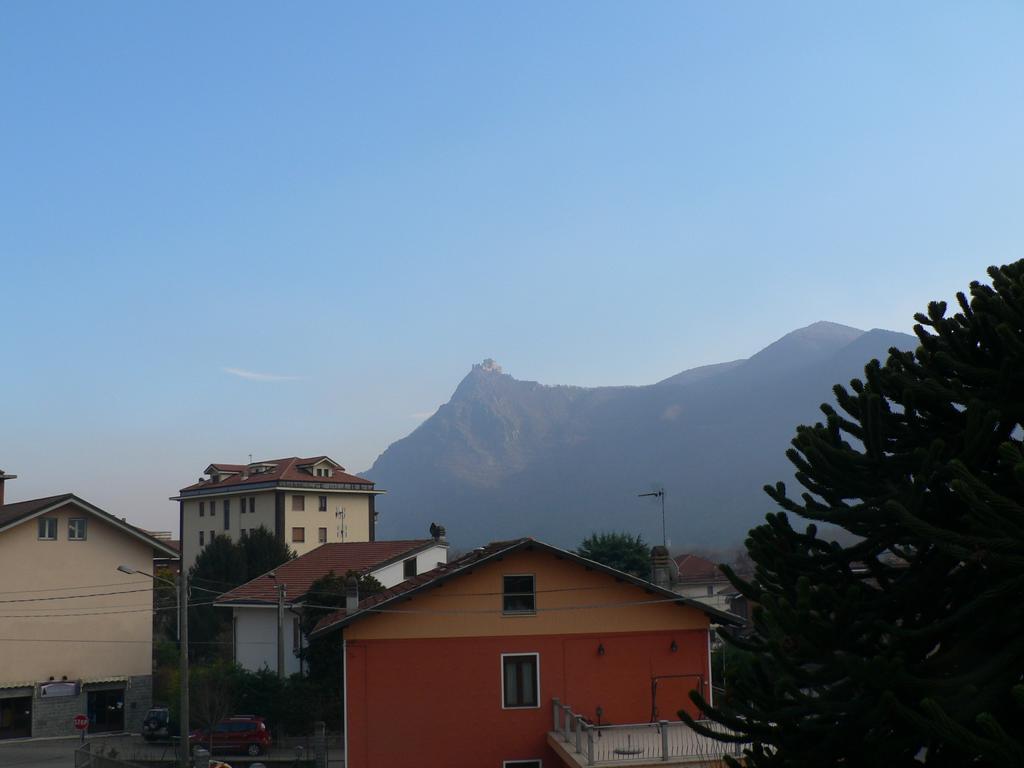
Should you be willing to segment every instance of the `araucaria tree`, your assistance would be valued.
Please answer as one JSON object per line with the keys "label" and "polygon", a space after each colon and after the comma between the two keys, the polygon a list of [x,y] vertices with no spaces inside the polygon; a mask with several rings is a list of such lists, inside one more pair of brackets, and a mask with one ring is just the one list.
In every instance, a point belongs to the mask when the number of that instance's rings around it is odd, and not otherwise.
{"label": "araucaria tree", "polygon": [[[1024,453],[1024,263],[989,269],[992,285],[971,283],[970,300],[958,294],[959,312],[948,317],[945,303],[931,303],[914,328],[921,343],[914,353],[892,350],[885,364],[869,362],[862,380],[834,388],[838,407],[824,405],[825,423],[799,427],[788,455],[805,490],[797,500],[780,483],[765,490],[782,509],[751,531],[746,544],[757,569],[748,583],[726,569],[735,585],[755,603],[753,633],[728,640],[749,653],[749,664],[731,677],[729,694],[713,708],[694,695],[704,713],[752,741],[748,766],[901,766],[1024,765]],[[794,528],[789,515],[841,528],[853,535],[846,546],[819,537],[814,522]]]}

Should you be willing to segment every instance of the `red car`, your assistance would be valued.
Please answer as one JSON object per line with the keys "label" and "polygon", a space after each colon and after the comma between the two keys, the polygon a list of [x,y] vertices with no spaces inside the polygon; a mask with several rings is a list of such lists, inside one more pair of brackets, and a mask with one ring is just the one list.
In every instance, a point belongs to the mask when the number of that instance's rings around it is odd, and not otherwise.
{"label": "red car", "polygon": [[[262,716],[238,715],[224,719],[214,726],[212,736],[212,752],[256,756],[268,751],[272,743],[270,733]],[[209,732],[203,729],[197,729],[190,734],[190,745],[193,750],[197,747],[210,748],[211,741]]]}

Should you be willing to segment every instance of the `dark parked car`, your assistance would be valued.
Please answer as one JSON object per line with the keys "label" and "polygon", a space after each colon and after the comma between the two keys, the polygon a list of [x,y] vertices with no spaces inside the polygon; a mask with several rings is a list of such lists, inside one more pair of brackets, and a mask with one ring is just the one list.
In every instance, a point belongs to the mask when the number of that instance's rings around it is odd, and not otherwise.
{"label": "dark parked car", "polygon": [[166,740],[179,733],[175,724],[171,721],[169,709],[165,707],[153,707],[147,713],[142,725],[142,735],[147,741]]}
{"label": "dark parked car", "polygon": [[[212,751],[230,754],[245,754],[251,756],[257,756],[269,750],[271,743],[271,736],[263,717],[247,715],[238,715],[224,719],[214,726],[212,736]],[[211,741],[209,731],[198,729],[190,733],[190,746],[209,748]]]}

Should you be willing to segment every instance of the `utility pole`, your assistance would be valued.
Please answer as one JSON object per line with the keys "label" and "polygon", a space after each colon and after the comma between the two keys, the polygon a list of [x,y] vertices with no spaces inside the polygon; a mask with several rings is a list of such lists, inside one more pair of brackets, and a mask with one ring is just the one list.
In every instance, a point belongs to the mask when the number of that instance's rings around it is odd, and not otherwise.
{"label": "utility pole", "polygon": [[175,583],[167,579],[138,569],[132,566],[121,564],[115,569],[126,574],[138,574],[177,588],[177,604],[179,655],[180,722],[179,724],[180,740],[178,760],[180,768],[190,768],[189,721],[189,672],[188,649],[188,617],[187,613],[188,593],[188,572],[183,570],[178,576]]}
{"label": "utility pole", "polygon": [[663,546],[667,549],[666,523],[665,518],[665,498],[666,494],[664,488],[657,490],[659,491],[638,494],[638,497],[660,497],[661,501],[662,524],[663,540]]}
{"label": "utility pole", "polygon": [[188,601],[188,576],[182,564],[182,571],[178,577],[179,599],[179,608],[180,678],[180,743],[179,762],[180,768],[189,768],[190,747],[189,740],[189,700],[188,623],[187,605]]}
{"label": "utility pole", "polygon": [[286,585],[278,583],[276,585],[278,601],[277,610],[277,674],[280,679],[284,679],[284,660],[285,656],[284,651],[284,613],[286,589]]}

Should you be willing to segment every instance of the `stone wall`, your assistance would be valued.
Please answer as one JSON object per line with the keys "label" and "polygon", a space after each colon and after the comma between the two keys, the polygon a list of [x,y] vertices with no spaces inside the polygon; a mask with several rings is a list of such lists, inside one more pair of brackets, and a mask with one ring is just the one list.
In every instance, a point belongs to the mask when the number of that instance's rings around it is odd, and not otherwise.
{"label": "stone wall", "polygon": [[88,714],[88,691],[124,689],[124,710],[125,730],[132,733],[141,733],[142,722],[152,702],[152,676],[133,676],[128,684],[112,683],[97,685],[84,684],[78,696],[42,698],[37,695],[32,702],[32,737],[71,736],[78,734],[73,725],[73,717],[78,714]]}

